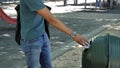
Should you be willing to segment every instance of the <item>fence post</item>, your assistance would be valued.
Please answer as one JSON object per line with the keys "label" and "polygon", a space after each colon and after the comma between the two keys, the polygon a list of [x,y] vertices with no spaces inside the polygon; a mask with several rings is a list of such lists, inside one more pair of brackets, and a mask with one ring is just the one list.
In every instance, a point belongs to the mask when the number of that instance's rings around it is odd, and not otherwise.
{"label": "fence post", "polygon": [[64,6],[68,5],[67,4],[67,0],[64,0]]}
{"label": "fence post", "polygon": [[74,5],[77,5],[78,1],[79,0],[74,0]]}

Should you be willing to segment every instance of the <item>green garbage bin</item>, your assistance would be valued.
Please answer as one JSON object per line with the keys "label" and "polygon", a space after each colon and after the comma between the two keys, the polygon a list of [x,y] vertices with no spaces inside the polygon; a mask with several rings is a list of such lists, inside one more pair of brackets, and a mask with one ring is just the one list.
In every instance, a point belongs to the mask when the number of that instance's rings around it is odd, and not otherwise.
{"label": "green garbage bin", "polygon": [[91,47],[89,49],[85,49],[82,54],[82,68],[120,68],[120,37],[115,35],[109,34],[104,34],[106,35],[102,35],[98,36],[91,41]]}

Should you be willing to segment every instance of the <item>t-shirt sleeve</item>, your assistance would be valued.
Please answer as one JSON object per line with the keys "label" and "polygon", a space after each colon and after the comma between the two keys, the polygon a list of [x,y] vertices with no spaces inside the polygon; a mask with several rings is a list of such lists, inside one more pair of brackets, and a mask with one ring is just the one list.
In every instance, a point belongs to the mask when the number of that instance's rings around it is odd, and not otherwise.
{"label": "t-shirt sleeve", "polygon": [[28,7],[31,11],[35,11],[45,8],[44,2],[43,1],[45,0],[24,0],[24,1]]}

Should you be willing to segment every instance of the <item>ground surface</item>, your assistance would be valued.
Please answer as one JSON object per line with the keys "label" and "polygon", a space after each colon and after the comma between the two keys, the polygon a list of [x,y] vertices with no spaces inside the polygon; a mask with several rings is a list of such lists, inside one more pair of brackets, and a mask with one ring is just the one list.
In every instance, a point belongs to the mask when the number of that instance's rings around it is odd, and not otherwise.
{"label": "ground surface", "polygon": [[[69,27],[76,31],[76,32],[82,34],[80,35],[88,34],[93,31],[101,27],[101,28],[111,26],[111,24],[118,23],[120,22],[120,6],[117,8],[111,10],[99,11],[81,11],[81,7],[80,9],[79,6],[74,7],[69,5],[70,6],[52,6],[52,12],[54,12],[54,15],[60,19]],[[0,63],[0,67],[3,68],[22,68],[27,65],[25,65],[25,57],[22,51],[21,50],[20,46],[17,45],[14,40],[15,30],[15,25],[9,24],[6,22],[2,20],[0,20],[0,58],[1,56],[0,61],[3,61]],[[82,56],[81,56],[83,49],[80,47],[75,47],[75,48],[67,52],[63,55],[60,57],[56,58],[53,62],[53,64],[54,68],[79,68],[81,63],[81,61],[80,61]],[[61,49],[60,48],[65,46],[72,42],[72,39],[68,36],[63,33],[62,33],[59,31],[58,31],[50,25],[49,28],[50,28],[51,40],[52,49],[52,53],[58,52],[57,50]],[[13,8],[4,8],[6,12],[8,12],[12,9],[13,11]],[[62,9],[58,12],[60,13],[56,13],[56,11],[54,10],[59,9],[57,8]],[[8,13],[11,16],[15,16],[13,13],[12,15]],[[63,11],[67,11],[64,13],[61,11]],[[77,11],[73,11],[76,10],[77,8]],[[66,12],[68,11],[70,11],[70,12]],[[118,32],[119,34],[119,31]]]}

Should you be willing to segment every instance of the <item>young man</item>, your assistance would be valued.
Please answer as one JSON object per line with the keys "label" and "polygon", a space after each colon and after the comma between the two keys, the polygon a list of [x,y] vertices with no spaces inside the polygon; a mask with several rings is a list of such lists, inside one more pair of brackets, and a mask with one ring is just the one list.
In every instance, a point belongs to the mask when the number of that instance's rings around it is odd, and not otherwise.
{"label": "young man", "polygon": [[21,19],[20,17],[21,23],[21,46],[26,56],[27,62],[27,68],[39,68],[41,64],[41,68],[52,68],[51,59],[50,49],[50,45],[48,37],[46,34],[45,29],[44,23],[44,19],[45,19],[52,25],[59,30],[65,33],[73,38],[73,40],[82,45],[84,45],[88,43],[82,36],[78,34],[74,31],[64,25],[63,22],[62,22],[51,14],[50,12],[45,6],[43,2],[43,0],[20,0],[20,13],[21,13],[20,15]]}

